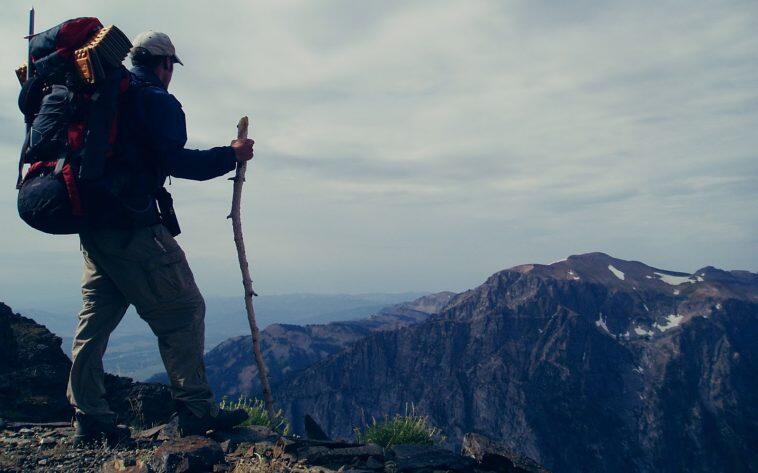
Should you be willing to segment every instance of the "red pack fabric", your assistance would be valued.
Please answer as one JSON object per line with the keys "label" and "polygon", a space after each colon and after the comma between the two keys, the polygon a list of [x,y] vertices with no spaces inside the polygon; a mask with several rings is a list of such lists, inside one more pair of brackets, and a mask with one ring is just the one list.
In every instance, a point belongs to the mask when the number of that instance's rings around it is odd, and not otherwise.
{"label": "red pack fabric", "polygon": [[30,48],[33,59],[36,62],[56,53],[64,60],[71,60],[76,49],[81,47],[102,27],[102,23],[96,18],[90,17],[83,17],[66,21],[54,27],[36,34],[31,37],[30,42]]}
{"label": "red pack fabric", "polygon": [[67,163],[63,166],[61,174],[65,183],[71,205],[72,214],[75,216],[80,217],[84,215],[84,210],[82,204],[78,187],[75,180],[75,177],[70,164]]}
{"label": "red pack fabric", "polygon": [[70,124],[68,131],[68,143],[70,151],[78,151],[82,149],[84,145],[84,138],[86,130],[86,124],[81,122]]}
{"label": "red pack fabric", "polygon": [[103,27],[102,23],[96,18],[90,17],[82,17],[65,22],[61,26],[56,39],[56,48],[57,52],[67,58],[72,58],[75,50],[79,48],[97,31]]}

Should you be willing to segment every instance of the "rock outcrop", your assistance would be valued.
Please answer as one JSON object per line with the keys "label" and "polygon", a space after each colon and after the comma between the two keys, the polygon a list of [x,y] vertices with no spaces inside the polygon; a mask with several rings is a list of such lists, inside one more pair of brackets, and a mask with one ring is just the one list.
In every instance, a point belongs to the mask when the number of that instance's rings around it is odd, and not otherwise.
{"label": "rock outcrop", "polygon": [[7,305],[0,303],[0,418],[17,420],[40,421],[70,419],[70,407],[64,394],[71,362],[60,349],[61,339],[50,332],[44,327],[37,324],[32,320],[13,313]]}
{"label": "rock outcrop", "polygon": [[356,342],[345,350],[293,376],[277,388],[277,398],[300,433],[304,414],[311,414],[330,435],[348,438],[363,419],[395,412],[412,403],[447,435],[451,446],[460,445],[466,432],[476,431],[503,442],[503,447],[533,459],[556,471],[692,471],[725,472],[758,470],[758,396],[758,275],[745,271],[723,271],[709,266],[690,274],[667,271],[593,252],[549,265],[524,265],[496,273],[478,288],[457,295],[439,314],[422,323],[399,330],[374,333]]}
{"label": "rock outcrop", "polygon": [[[47,422],[56,421],[70,421],[73,413],[65,395],[71,362],[61,349],[61,339],[31,319],[16,314],[6,305],[0,302],[0,419],[15,421]],[[148,426],[165,422],[173,410],[169,389],[163,385],[155,383],[136,383],[128,378],[106,375],[106,398],[122,423]]]}

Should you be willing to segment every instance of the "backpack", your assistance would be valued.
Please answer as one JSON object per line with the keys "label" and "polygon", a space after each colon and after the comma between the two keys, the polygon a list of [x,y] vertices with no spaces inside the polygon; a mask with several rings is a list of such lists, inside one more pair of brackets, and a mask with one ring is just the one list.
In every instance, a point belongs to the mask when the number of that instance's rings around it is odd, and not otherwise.
{"label": "backpack", "polygon": [[[117,187],[105,181],[108,162],[115,159],[119,132],[118,115],[119,104],[130,91],[129,72],[121,65],[132,46],[128,38],[113,25],[104,28],[97,18],[75,18],[31,37],[29,42],[30,72],[27,77],[25,66],[16,71],[22,86],[18,104],[28,126],[21,152],[17,183],[19,216],[32,227],[49,234],[73,234],[85,229],[96,216],[91,213],[102,192],[114,192]],[[23,174],[24,165],[29,165],[27,172]]]}

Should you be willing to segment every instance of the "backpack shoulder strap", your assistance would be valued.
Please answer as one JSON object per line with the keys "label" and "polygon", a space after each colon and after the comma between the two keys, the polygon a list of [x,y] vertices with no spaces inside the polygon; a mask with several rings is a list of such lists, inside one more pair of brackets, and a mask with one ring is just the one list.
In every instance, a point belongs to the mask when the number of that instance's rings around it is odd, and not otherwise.
{"label": "backpack shoulder strap", "polygon": [[137,122],[142,123],[145,115],[144,99],[146,91],[152,84],[139,80],[132,73],[129,85],[128,98],[132,112],[136,115],[135,118]]}
{"label": "backpack shoulder strap", "polygon": [[29,146],[31,124],[35,115],[39,110],[43,95],[43,82],[38,76],[34,76],[23,84],[19,94],[18,103],[19,109],[24,115],[26,130],[24,140],[19,157],[18,170],[18,175],[16,185],[16,190],[21,188],[23,168]]}

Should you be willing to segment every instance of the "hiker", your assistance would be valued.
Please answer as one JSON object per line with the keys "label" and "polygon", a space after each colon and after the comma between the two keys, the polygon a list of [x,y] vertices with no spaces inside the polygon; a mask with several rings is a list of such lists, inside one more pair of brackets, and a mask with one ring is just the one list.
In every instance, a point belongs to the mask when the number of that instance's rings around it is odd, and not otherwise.
{"label": "hiker", "polygon": [[[134,212],[103,212],[104,217],[93,227],[80,231],[81,250],[84,258],[82,285],[83,304],[73,342],[72,363],[67,392],[68,399],[75,408],[75,443],[84,443],[105,436],[112,444],[129,437],[128,429],[116,425],[115,415],[104,399],[104,374],[102,360],[110,334],[122,319],[129,305],[134,305],[140,317],[146,321],[158,339],[159,349],[170,380],[181,435],[203,435],[207,430],[229,428],[244,421],[248,415],[242,410],[229,411],[219,410],[207,380],[204,365],[204,326],[205,304],[183,252],[173,235],[179,232],[170,201],[162,187],[168,176],[198,180],[207,180],[233,171],[238,162],[245,162],[253,157],[253,139],[235,139],[230,145],[206,150],[184,149],[187,138],[184,113],[178,100],[167,91],[176,64],[182,64],[169,37],[162,33],[147,30],[132,41],[130,83],[138,93],[132,94],[121,116],[131,132],[124,137],[125,145],[135,148],[144,175],[143,186],[130,189],[132,197],[146,203]],[[122,202],[123,207],[136,209],[137,204]]]}

